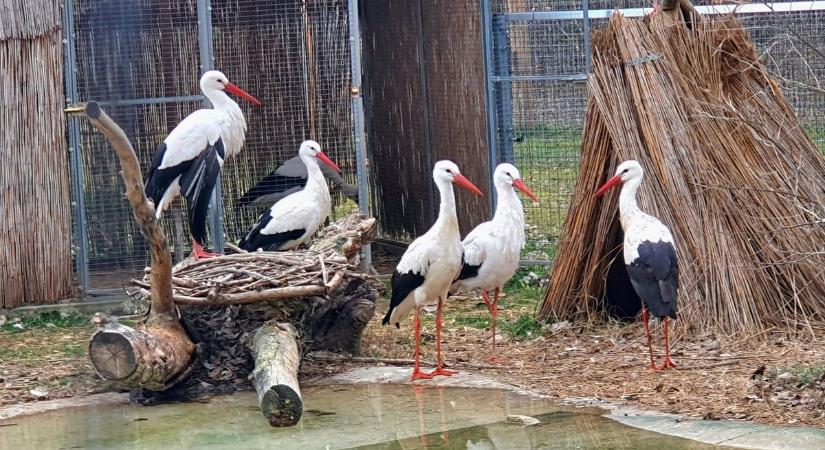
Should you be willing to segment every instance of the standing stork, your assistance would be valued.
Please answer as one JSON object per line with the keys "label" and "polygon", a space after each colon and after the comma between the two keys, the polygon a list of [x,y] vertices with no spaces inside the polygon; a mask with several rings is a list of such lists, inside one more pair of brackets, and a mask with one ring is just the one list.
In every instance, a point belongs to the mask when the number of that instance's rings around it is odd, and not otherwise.
{"label": "standing stork", "polygon": [[[515,273],[518,267],[521,251],[525,243],[525,220],[523,206],[514,189],[520,190],[535,202],[539,200],[524,183],[517,168],[510,164],[505,163],[497,166],[494,172],[494,182],[497,194],[496,210],[492,220],[479,225],[468,234],[462,242],[463,252],[463,265],[458,278],[453,284],[451,290],[480,290],[484,301],[492,316],[492,352],[491,361],[495,361],[495,338],[499,296],[504,285]],[[488,291],[494,288],[494,300],[490,300]]]}
{"label": "standing stork", "polygon": [[327,183],[318,163],[319,160],[332,169],[340,173],[340,168],[325,155],[316,141],[309,140],[302,143],[299,150],[299,156],[307,168],[308,178],[304,188],[285,197],[270,207],[270,211],[263,214],[238,245],[245,250],[252,251],[262,249],[267,251],[288,250],[296,248],[311,237],[324,222],[331,212],[331,200]]}
{"label": "standing stork", "polygon": [[176,126],[159,147],[148,173],[145,189],[146,196],[154,202],[157,220],[176,197],[182,193],[187,200],[189,224],[193,240],[193,255],[197,258],[216,256],[203,249],[206,239],[206,220],[210,198],[225,159],[240,152],[244,142],[246,122],[239,105],[228,96],[227,92],[238,96],[256,105],[261,105],[259,101],[229,81],[223,73],[215,70],[204,73],[200,80],[200,89],[213,105],[213,109],[199,109],[190,114]]}
{"label": "standing stork", "polygon": [[[382,321],[382,325],[393,324],[400,329],[400,322],[406,318],[411,309],[415,308],[414,324],[415,332],[415,363],[411,380],[421,379],[429,379],[437,375],[451,376],[457,372],[444,369],[441,348],[442,309],[450,287],[461,269],[462,250],[452,182],[478,195],[483,195],[477,187],[460,173],[458,166],[450,161],[444,160],[436,163],[433,172],[433,178],[440,193],[440,206],[439,215],[433,226],[423,235],[412,242],[402,257],[392,276],[391,283],[392,294],[389,309]],[[429,374],[420,371],[420,307],[433,302],[437,300],[436,336],[437,368]]]}
{"label": "standing stork", "polygon": [[665,354],[661,370],[676,366],[670,357],[668,331],[669,319],[677,319],[678,277],[679,273],[677,256],[672,235],[669,229],[657,219],[641,211],[637,206],[636,193],[643,180],[644,172],[641,165],[636,160],[628,160],[619,165],[614,175],[595,194],[598,198],[615,186],[623,183],[619,199],[620,221],[624,233],[623,254],[627,272],[634,289],[642,301],[642,314],[650,356],[650,369],[659,370],[653,359],[652,340],[648,322],[648,312],[663,321]]}

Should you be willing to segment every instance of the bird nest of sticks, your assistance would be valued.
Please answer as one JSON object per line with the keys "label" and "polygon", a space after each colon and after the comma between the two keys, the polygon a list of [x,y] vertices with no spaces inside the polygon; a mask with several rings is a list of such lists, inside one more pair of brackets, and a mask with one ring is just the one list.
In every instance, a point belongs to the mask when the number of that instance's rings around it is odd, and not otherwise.
{"label": "bird nest of sticks", "polygon": [[[369,219],[360,214],[353,214],[324,228],[312,242],[308,249],[302,250],[274,252],[246,252],[238,248],[233,249],[238,252],[208,259],[196,260],[190,257],[175,266],[172,273],[173,295],[176,304],[208,305],[229,305],[302,298],[330,294],[344,285],[347,279],[356,278],[366,282],[373,277],[359,271],[361,246],[371,238],[375,227],[375,219]],[[149,298],[150,279],[150,269],[146,268],[143,280],[132,279],[132,284],[138,288],[138,297]]]}

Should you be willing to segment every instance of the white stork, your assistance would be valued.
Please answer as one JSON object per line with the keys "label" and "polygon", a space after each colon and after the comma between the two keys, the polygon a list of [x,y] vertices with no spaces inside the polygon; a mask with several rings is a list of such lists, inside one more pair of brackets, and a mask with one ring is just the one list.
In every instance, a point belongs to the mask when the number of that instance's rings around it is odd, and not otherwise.
{"label": "white stork", "polygon": [[[458,278],[453,284],[451,290],[481,290],[482,297],[492,316],[492,352],[491,361],[495,361],[495,338],[499,296],[504,285],[515,273],[518,267],[521,251],[525,243],[525,219],[522,203],[515,191],[517,188],[534,201],[539,201],[535,195],[524,183],[517,168],[510,164],[504,163],[497,166],[494,172],[494,182],[497,194],[497,205],[493,219],[479,225],[470,232],[462,242],[463,252],[463,265]],[[490,300],[488,291],[494,289],[494,301]]]}
{"label": "white stork", "polygon": [[679,275],[678,262],[673,237],[669,229],[657,219],[641,211],[637,206],[636,193],[643,180],[644,172],[640,164],[634,160],[628,160],[619,165],[615,173],[595,194],[598,198],[613,187],[623,183],[619,199],[620,221],[624,232],[623,255],[628,275],[635,291],[642,301],[642,318],[644,323],[650,355],[650,369],[659,370],[654,361],[648,319],[648,308],[652,315],[663,321],[665,354],[664,361],[661,368],[676,367],[670,356],[668,330],[669,318],[676,319]]}
{"label": "white stork", "polygon": [[162,213],[181,192],[187,200],[189,224],[193,240],[193,255],[197,258],[215,256],[203,249],[206,239],[206,220],[210,198],[225,159],[240,152],[244,142],[246,122],[240,107],[225,92],[233,94],[259,106],[259,101],[229,81],[221,71],[208,71],[200,78],[200,89],[213,105],[213,109],[200,109],[190,114],[176,126],[159,147],[148,173],[145,188],[146,196],[154,202],[158,220]]}
{"label": "white stork", "polygon": [[[307,168],[300,156],[294,156],[279,166],[240,197],[236,204],[237,208],[250,206],[257,207],[269,207],[288,195],[303,189],[306,185],[308,177]],[[333,170],[327,165],[321,165],[320,168],[323,175],[332,183],[333,187],[339,189],[344,195],[357,202],[358,191],[357,186],[347,183],[340,173]]]}
{"label": "white stork", "polygon": [[331,212],[331,201],[328,186],[319,166],[318,160],[333,169],[340,172],[339,167],[325,155],[317,142],[310,140],[302,142],[299,151],[299,156],[307,168],[308,178],[304,188],[285,197],[273,205],[268,212],[264,213],[238,246],[248,251],[264,250],[268,251],[287,250],[296,248],[311,237],[324,222]]}
{"label": "white stork", "polygon": [[[440,193],[440,207],[438,219],[428,231],[410,244],[393,273],[391,281],[391,302],[382,324],[393,324],[400,329],[400,322],[406,318],[412,308],[415,308],[414,326],[415,330],[415,364],[412,375],[412,381],[419,378],[428,379],[438,375],[450,376],[457,372],[444,369],[441,348],[442,307],[451,285],[461,269],[461,257],[462,251],[452,182],[479,195],[483,195],[480,190],[461,174],[457,165],[450,161],[444,160],[436,163],[433,172],[433,178]],[[436,336],[437,368],[431,373],[423,373],[420,369],[420,306],[437,301]]]}

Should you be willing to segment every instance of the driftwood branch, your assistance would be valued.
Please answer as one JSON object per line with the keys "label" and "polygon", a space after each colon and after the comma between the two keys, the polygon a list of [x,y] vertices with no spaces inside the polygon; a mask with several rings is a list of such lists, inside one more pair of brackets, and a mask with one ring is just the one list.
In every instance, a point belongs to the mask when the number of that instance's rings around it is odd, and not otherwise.
{"label": "driftwood branch", "polygon": [[122,129],[94,102],[89,102],[84,110],[90,121],[109,141],[119,158],[127,197],[142,234],[148,240],[151,254],[151,264],[149,289],[151,298],[151,310],[146,322],[138,329],[132,329],[102,315],[94,317],[99,329],[91,337],[89,344],[89,354],[93,367],[101,377],[131,387],[141,387],[154,390],[164,390],[182,376],[188,369],[195,347],[180,323],[173,298],[172,283],[172,260],[166,237],[156,220],[154,208],[145,196],[139,162],[129,141]]}
{"label": "driftwood branch", "polygon": [[126,195],[142,233],[149,242],[152,262],[151,266],[152,304],[151,312],[154,316],[176,321],[175,307],[172,298],[172,260],[167,240],[155,217],[155,209],[144,193],[144,184],[138,159],[125,133],[99,106],[96,102],[91,102],[86,105],[86,114],[90,121],[109,141],[120,160]]}

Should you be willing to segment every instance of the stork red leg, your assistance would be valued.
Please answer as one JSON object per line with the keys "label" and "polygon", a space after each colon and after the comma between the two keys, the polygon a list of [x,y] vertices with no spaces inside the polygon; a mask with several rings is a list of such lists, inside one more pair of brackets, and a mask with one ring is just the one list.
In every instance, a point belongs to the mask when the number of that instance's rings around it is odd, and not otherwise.
{"label": "stork red leg", "polygon": [[421,325],[420,320],[420,308],[416,306],[414,319],[415,337],[414,368],[412,374],[411,381],[415,381],[417,379],[431,379],[432,375],[423,372],[420,368],[420,329]]}
{"label": "stork red leg", "polygon": [[490,310],[492,317],[492,322],[491,326],[492,332],[492,353],[489,359],[490,363],[495,363],[497,359],[496,356],[496,328],[498,312],[498,305],[500,293],[500,288],[496,287],[494,293],[494,299]]}
{"label": "stork red leg", "polygon": [[646,306],[645,306],[643,302],[642,309],[642,317],[647,338],[647,342],[649,351],[650,359],[650,370],[659,370],[659,368],[655,365],[653,357],[652,342],[652,337],[649,328],[649,318]]}
{"label": "stork red leg", "polygon": [[664,323],[664,334],[665,356],[664,361],[661,369],[666,369],[670,367],[675,368],[677,367],[670,357],[669,340],[669,335],[668,331],[670,318],[665,316]]}
{"label": "stork red leg", "polygon": [[201,259],[212,258],[220,255],[206,251],[200,243],[193,239],[192,244],[193,250],[192,255],[197,259]]}
{"label": "stork red leg", "polygon": [[439,375],[447,376],[451,376],[458,373],[457,371],[448,370],[443,368],[443,359],[441,349],[441,331],[443,324],[442,313],[443,315],[443,301],[442,296],[438,296],[438,300],[436,318],[436,342],[437,366],[435,370],[429,374],[432,378]]}
{"label": "stork red leg", "polygon": [[489,312],[492,313],[492,301],[490,300],[488,292],[484,289],[481,289],[481,292],[482,298],[485,303],[487,307]]}

